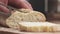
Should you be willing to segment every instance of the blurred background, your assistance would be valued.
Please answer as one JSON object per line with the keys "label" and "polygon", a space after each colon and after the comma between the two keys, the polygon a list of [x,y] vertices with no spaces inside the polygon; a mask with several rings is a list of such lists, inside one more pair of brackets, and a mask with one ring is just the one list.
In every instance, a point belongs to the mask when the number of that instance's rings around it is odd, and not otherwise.
{"label": "blurred background", "polygon": [[52,20],[51,21],[53,20],[60,21],[60,0],[28,0],[32,5],[32,6],[34,9],[35,10],[39,11],[45,14],[48,21]]}

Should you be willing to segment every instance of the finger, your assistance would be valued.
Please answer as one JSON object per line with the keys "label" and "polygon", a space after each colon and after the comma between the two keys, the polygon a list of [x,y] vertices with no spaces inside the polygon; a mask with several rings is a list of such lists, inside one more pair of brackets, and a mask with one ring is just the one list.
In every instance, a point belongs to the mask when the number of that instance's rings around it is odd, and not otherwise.
{"label": "finger", "polygon": [[8,1],[9,0],[0,0],[0,3],[2,3],[6,5],[7,7]]}
{"label": "finger", "polygon": [[29,6],[30,9],[33,9],[32,6],[28,1],[24,0],[25,4]]}
{"label": "finger", "polygon": [[1,5],[0,6],[0,11],[7,13],[11,12],[9,10],[9,9]]}
{"label": "finger", "polygon": [[17,8],[21,8],[32,9],[32,8],[31,4],[27,2],[24,0],[9,0],[9,5],[13,6]]}

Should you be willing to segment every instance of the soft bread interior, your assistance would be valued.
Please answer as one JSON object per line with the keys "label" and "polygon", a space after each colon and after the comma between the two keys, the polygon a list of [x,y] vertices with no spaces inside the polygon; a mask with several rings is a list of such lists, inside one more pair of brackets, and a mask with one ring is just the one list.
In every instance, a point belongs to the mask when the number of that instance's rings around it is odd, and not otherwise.
{"label": "soft bread interior", "polygon": [[22,22],[20,23],[19,23],[21,31],[25,31],[32,32],[55,32],[60,31],[60,27],[59,29],[60,25],[52,23],[47,22],[41,23],[43,22]]}

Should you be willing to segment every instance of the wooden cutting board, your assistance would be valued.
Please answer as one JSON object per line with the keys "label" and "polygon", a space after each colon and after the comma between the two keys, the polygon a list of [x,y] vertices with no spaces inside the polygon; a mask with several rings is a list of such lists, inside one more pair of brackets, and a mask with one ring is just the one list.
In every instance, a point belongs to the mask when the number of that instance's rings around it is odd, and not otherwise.
{"label": "wooden cutting board", "polygon": [[20,31],[9,28],[0,27],[0,34],[60,34],[60,32],[20,32]]}

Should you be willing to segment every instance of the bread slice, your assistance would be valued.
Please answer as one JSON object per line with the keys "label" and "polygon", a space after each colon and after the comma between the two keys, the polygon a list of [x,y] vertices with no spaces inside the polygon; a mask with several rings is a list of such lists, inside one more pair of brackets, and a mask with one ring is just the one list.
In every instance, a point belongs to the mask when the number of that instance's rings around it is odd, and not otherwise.
{"label": "bread slice", "polygon": [[60,27],[59,29],[60,26],[59,25],[47,22],[41,23],[43,22],[22,22],[20,23],[19,23],[21,31],[34,32],[55,32],[60,31]]}

